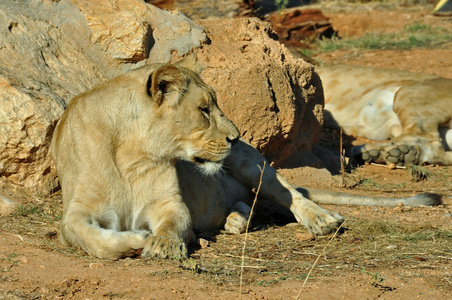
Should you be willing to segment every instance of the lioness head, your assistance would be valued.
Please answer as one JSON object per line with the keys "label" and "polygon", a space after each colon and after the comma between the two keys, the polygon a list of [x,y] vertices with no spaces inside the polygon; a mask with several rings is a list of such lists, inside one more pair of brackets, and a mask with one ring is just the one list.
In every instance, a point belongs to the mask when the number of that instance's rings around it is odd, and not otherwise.
{"label": "lioness head", "polygon": [[178,158],[190,161],[199,166],[204,173],[213,174],[220,170],[223,162],[230,152],[231,147],[240,137],[238,129],[223,113],[217,105],[215,92],[206,84],[200,78],[195,72],[177,65],[167,64],[156,68],[150,76],[147,84],[148,92],[155,104],[156,115],[160,118],[172,122],[172,133],[179,146],[176,151]]}

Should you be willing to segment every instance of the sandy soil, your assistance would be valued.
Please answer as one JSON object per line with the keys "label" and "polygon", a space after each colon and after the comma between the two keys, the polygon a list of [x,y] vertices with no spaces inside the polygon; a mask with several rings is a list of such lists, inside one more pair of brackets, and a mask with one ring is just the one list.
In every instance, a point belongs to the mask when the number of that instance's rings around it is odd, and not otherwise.
{"label": "sandy soil", "polygon": [[[385,208],[341,206],[326,206],[347,217],[345,231],[338,235],[312,239],[305,230],[283,215],[269,215],[265,208],[260,208],[263,217],[257,220],[247,240],[242,280],[240,271],[244,235],[207,234],[202,237],[208,242],[207,247],[192,249],[192,257],[186,261],[128,259],[116,261],[105,261],[90,257],[79,250],[59,247],[57,235],[61,211],[61,194],[48,198],[12,196],[22,205],[13,215],[0,218],[0,298],[15,299],[114,299],[297,299],[377,299],[449,299],[452,292],[452,191],[452,169],[442,167],[426,167],[433,175],[432,180],[414,182],[406,169],[389,170],[383,167],[367,165],[346,176],[345,181],[347,188],[341,188],[341,177],[330,177],[325,171],[311,168],[280,170],[294,184],[370,195],[374,194],[393,197],[400,196],[406,197],[421,192],[438,192],[444,196],[444,204],[437,207],[405,207]],[[326,61],[428,72],[452,78],[452,51],[448,48],[402,51],[338,51],[317,55],[316,58]],[[450,28],[450,18],[432,17],[427,10],[379,10],[377,14],[362,9],[347,15],[329,8],[326,13],[340,32],[353,21],[357,35],[368,30],[390,31],[409,23],[418,22]],[[338,146],[337,138],[330,134],[325,142],[333,149]],[[389,27],[383,20],[391,20]],[[358,143],[353,138],[348,143]]]}

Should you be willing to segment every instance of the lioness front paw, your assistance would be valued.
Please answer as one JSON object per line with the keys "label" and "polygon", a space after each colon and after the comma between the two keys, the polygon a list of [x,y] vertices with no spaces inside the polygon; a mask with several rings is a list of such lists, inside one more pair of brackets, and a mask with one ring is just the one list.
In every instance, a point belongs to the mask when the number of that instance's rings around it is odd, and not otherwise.
{"label": "lioness front paw", "polygon": [[164,258],[174,258],[187,257],[187,248],[184,242],[171,239],[161,236],[152,236],[147,238],[146,244],[141,254],[141,258],[153,258],[157,257]]}
{"label": "lioness front paw", "polygon": [[352,150],[352,158],[359,163],[366,162],[373,162],[377,163],[388,164],[392,163],[397,165],[401,165],[418,164],[419,160],[420,150],[418,146],[409,146],[405,144],[398,145],[391,143],[379,143],[375,144],[372,144],[361,146],[354,147]]}
{"label": "lioness front paw", "polygon": [[247,223],[251,213],[251,208],[246,204],[242,202],[238,202],[233,208],[231,212],[228,216],[224,227],[227,232],[235,234],[239,234],[245,232]]}
{"label": "lioness front paw", "polygon": [[344,218],[335,212],[331,212],[327,210],[322,208],[316,204],[309,200],[299,200],[293,202],[291,209],[294,215],[298,222],[308,229],[312,233],[318,235],[323,235],[328,234],[334,231],[344,222]]}

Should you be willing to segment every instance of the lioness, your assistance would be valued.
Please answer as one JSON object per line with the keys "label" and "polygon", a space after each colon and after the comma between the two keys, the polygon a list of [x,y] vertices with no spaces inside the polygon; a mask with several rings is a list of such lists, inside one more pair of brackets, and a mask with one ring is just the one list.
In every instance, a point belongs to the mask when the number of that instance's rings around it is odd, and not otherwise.
{"label": "lioness", "polygon": [[[71,102],[57,125],[52,142],[52,149],[62,189],[64,206],[60,237],[63,244],[79,247],[95,257],[115,259],[135,255],[137,249],[142,249],[141,257],[168,257],[186,255],[186,245],[194,241],[194,233],[224,227],[229,232],[242,233],[250,213],[249,206],[254,198],[252,189],[258,187],[265,161],[255,148],[240,138],[238,130],[218,108],[214,91],[202,81],[196,73],[183,67],[184,62],[178,65],[158,64],[146,66],[124,74],[74,98]],[[335,229],[344,220],[339,214],[329,212],[307,199],[268,164],[264,171],[259,196],[289,208],[299,222],[315,234],[326,234]],[[307,195],[335,198],[333,202],[354,203],[352,198],[327,192],[300,190]],[[418,196],[407,199],[398,199],[410,205],[433,203],[430,196]],[[366,204],[371,204],[380,199],[367,200]]]}
{"label": "lioness", "polygon": [[316,67],[324,88],[326,116],[325,120],[326,126],[333,127],[341,126],[346,134],[364,137],[373,140],[384,141],[355,147],[352,150],[352,156],[359,161],[382,163],[392,163],[400,165],[411,164],[431,164],[452,165],[452,97],[452,80],[428,74],[406,72],[402,71],[344,65],[321,65]]}

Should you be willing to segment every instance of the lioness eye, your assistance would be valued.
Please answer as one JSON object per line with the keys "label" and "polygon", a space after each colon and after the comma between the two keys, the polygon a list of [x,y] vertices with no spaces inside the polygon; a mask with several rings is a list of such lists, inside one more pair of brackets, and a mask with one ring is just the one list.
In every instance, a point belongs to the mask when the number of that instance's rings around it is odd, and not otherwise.
{"label": "lioness eye", "polygon": [[199,107],[200,110],[203,114],[208,115],[209,115],[210,111],[208,107]]}

